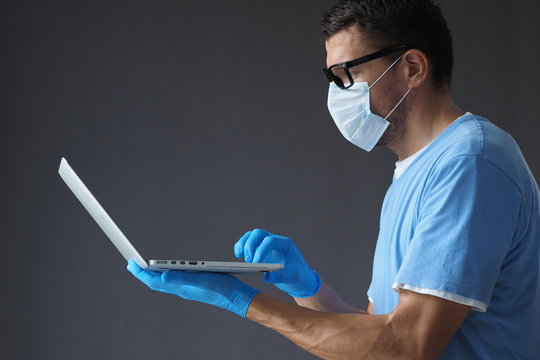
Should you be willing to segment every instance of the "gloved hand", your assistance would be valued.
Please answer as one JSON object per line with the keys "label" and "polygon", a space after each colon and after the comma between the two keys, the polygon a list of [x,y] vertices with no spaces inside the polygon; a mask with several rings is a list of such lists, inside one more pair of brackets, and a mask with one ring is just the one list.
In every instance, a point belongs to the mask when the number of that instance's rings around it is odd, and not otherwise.
{"label": "gloved hand", "polygon": [[252,288],[231,275],[219,273],[203,272],[189,272],[177,270],[167,270],[162,273],[154,271],[148,271],[141,268],[130,258],[127,268],[133,275],[153,290],[177,295],[185,299],[199,301],[225,309],[244,317],[251,301],[260,290]]}
{"label": "gloved hand", "polygon": [[321,283],[319,275],[310,268],[291,239],[282,236],[274,235],[264,230],[258,229],[246,232],[234,246],[235,255],[239,258],[244,258],[246,262],[261,263],[280,263],[285,265],[282,270],[265,273],[265,282],[273,284],[281,290],[287,292],[290,296],[301,298],[313,296],[319,290]]}

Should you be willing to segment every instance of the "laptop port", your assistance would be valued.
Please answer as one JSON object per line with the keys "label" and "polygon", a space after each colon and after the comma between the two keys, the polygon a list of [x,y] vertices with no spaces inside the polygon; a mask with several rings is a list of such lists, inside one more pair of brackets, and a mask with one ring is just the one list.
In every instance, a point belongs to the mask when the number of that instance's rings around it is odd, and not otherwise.
{"label": "laptop port", "polygon": [[184,265],[185,263],[185,261],[180,261],[180,264]]}
{"label": "laptop port", "polygon": [[176,264],[176,261],[171,261],[171,264]]}
{"label": "laptop port", "polygon": [[192,265],[197,265],[197,261],[189,261],[189,264]]}

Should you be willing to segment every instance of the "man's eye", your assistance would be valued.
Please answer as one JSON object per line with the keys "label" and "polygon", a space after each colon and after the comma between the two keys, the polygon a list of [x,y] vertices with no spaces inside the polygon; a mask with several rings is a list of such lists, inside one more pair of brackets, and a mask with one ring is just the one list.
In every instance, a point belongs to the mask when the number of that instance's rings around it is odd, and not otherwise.
{"label": "man's eye", "polygon": [[360,81],[365,76],[363,76],[361,71],[350,71],[351,77],[356,81]]}

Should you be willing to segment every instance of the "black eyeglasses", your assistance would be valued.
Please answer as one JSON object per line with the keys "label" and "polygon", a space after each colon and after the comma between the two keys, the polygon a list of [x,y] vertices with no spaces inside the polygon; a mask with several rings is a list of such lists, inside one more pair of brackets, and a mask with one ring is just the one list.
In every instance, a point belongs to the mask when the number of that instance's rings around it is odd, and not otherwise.
{"label": "black eyeglasses", "polygon": [[[390,54],[402,50],[408,50],[414,47],[413,46],[403,45],[389,47],[384,49],[347,62],[335,64],[327,68],[322,69],[330,82],[334,82],[339,88],[344,89],[351,87],[355,82],[349,70],[350,68],[370,61]],[[345,84],[345,80],[349,80],[349,84]]]}

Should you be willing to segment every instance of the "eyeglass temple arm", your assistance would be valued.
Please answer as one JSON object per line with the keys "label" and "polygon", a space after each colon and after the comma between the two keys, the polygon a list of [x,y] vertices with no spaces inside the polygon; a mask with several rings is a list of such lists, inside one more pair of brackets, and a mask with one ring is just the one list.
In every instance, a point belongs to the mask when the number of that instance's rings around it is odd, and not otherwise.
{"label": "eyeglass temple arm", "polygon": [[397,51],[402,50],[408,50],[412,48],[412,46],[404,45],[400,45],[394,47],[388,48],[365,56],[361,58],[350,61],[343,63],[345,67],[349,68],[354,66],[360,64],[385,56]]}

